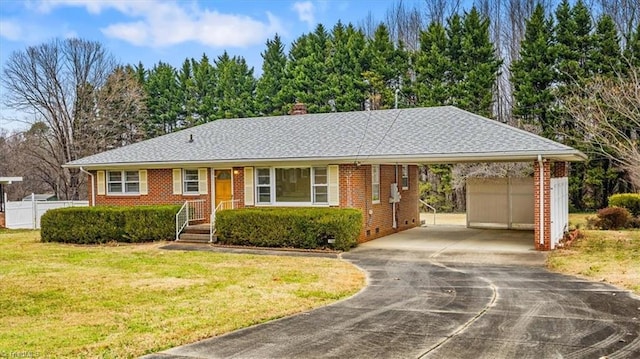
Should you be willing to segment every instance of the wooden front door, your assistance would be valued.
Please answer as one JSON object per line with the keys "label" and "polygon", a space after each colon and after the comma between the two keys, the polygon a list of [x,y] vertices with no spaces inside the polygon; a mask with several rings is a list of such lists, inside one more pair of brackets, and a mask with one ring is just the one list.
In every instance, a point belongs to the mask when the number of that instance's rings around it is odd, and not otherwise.
{"label": "wooden front door", "polygon": [[232,201],[232,181],[231,170],[226,169],[224,170],[215,170],[215,204],[216,208],[221,201]]}

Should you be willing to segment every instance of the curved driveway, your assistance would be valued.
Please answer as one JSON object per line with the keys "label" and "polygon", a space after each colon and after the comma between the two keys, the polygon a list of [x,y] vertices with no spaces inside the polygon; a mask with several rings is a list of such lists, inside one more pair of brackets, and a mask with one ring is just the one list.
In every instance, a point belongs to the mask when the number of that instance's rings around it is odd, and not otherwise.
{"label": "curved driveway", "polygon": [[455,254],[442,257],[428,251],[386,249],[363,246],[342,257],[368,272],[368,286],[356,296],[326,307],[237,331],[221,336],[147,356],[153,358],[561,358],[640,358],[640,299],[606,284],[589,282],[573,277],[550,273],[540,266],[522,265],[501,265],[457,260]]}

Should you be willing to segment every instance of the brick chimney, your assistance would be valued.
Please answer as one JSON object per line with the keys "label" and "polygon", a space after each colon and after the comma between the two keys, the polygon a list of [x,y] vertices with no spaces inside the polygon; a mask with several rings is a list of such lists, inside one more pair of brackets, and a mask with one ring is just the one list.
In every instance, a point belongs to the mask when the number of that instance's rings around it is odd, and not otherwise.
{"label": "brick chimney", "polygon": [[293,106],[289,113],[291,115],[300,115],[307,114],[307,109],[305,104],[300,102],[296,102]]}

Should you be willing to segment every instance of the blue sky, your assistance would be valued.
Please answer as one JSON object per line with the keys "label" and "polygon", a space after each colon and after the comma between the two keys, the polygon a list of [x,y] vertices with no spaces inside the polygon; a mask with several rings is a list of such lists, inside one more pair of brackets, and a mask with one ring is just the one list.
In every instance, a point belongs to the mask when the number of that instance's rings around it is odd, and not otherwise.
{"label": "blue sky", "polygon": [[[295,1],[273,0],[198,1],[124,0],[0,0],[0,63],[3,67],[12,52],[56,38],[78,37],[101,42],[122,63],[136,64],[140,61],[148,68],[162,60],[178,68],[186,58],[200,58],[205,52],[212,60],[226,50],[232,55],[242,55],[258,76],[262,62],[260,54],[265,48],[265,41],[279,33],[286,46],[302,34],[311,31],[319,22],[330,28],[339,20],[356,24],[371,11],[375,19],[382,20],[392,1],[376,0],[347,1],[343,0],[301,0]],[[0,103],[0,127],[15,129],[18,125],[11,119],[17,116]],[[6,90],[0,88],[0,98]],[[412,5],[416,1],[404,1]]]}

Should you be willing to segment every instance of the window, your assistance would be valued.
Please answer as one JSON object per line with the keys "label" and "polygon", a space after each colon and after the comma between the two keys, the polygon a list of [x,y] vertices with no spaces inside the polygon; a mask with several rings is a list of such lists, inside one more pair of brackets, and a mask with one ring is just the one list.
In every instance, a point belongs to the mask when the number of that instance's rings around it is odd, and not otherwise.
{"label": "window", "polygon": [[276,176],[275,187],[276,202],[311,202],[311,185],[310,168],[276,168],[275,171]]}
{"label": "window", "polygon": [[327,167],[307,167],[305,168],[260,168],[256,169],[256,183],[257,203],[262,204],[287,203],[293,204],[297,203],[306,204],[316,203],[321,204],[327,204],[329,200],[328,191],[328,178]]}
{"label": "window", "polygon": [[407,190],[409,187],[409,176],[408,165],[402,165],[402,188],[403,190]]}
{"label": "window", "polygon": [[109,194],[139,194],[140,185],[139,172],[137,171],[108,171],[107,178],[107,186]]}
{"label": "window", "polygon": [[371,167],[372,179],[372,202],[375,203],[380,203],[380,166],[378,165],[372,165]]}
{"label": "window", "polygon": [[314,167],[313,170],[314,174],[314,178],[313,189],[314,196],[313,203],[328,203],[328,190],[327,171],[327,167]]}
{"label": "window", "polygon": [[183,169],[183,194],[199,194],[199,178],[197,169]]}
{"label": "window", "polygon": [[271,203],[271,179],[270,168],[258,168],[256,172],[257,182],[257,202],[265,204]]}

